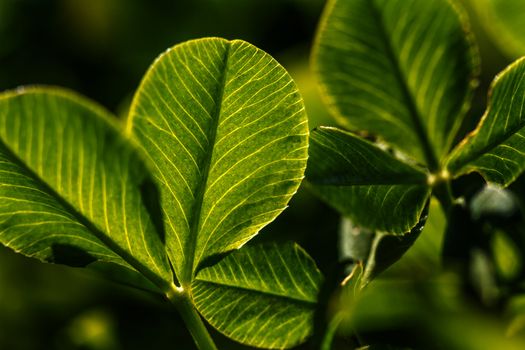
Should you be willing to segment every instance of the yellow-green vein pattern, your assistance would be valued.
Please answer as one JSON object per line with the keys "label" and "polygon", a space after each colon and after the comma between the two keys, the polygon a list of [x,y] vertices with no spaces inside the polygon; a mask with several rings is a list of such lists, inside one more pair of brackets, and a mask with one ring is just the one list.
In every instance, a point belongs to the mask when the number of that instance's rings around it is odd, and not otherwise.
{"label": "yellow-green vein pattern", "polygon": [[479,172],[487,181],[506,186],[515,180],[525,169],[525,57],[512,64],[495,78],[489,96],[489,105],[477,128],[461,142],[451,155],[448,165],[448,170],[456,176],[475,171]]}
{"label": "yellow-green vein pattern", "polygon": [[172,278],[161,239],[154,229],[148,212],[145,208],[139,188],[147,173],[136,153],[110,120],[111,116],[98,106],[71,93],[56,89],[31,88],[0,94],[0,242],[16,251],[41,260],[83,266],[95,262],[109,262],[139,271],[162,289],[171,283]]}
{"label": "yellow-green vein pattern", "polygon": [[321,276],[312,259],[300,248],[294,244],[289,243],[280,245],[271,244],[248,246],[227,256],[217,264],[200,271],[193,285],[194,300],[199,311],[213,326],[228,336],[240,342],[263,348],[280,349],[289,347],[304,341],[312,331],[314,315]]}
{"label": "yellow-green vein pattern", "polygon": [[282,211],[302,180],[307,158],[308,128],[303,102],[293,81],[283,67],[267,54],[246,42],[211,38],[191,41],[174,47],[159,58],[146,75],[133,101],[128,128],[142,147],[152,165],[153,173],[160,186],[169,257],[180,283],[190,284],[199,265],[208,257],[241,247]]}

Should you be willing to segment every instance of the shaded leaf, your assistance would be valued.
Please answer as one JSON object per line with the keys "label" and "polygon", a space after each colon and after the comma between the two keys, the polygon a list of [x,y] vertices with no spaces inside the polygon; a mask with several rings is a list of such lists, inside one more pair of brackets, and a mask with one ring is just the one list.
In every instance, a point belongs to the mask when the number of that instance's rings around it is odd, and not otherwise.
{"label": "shaded leaf", "polygon": [[308,128],[302,100],[290,76],[277,62],[264,52],[245,42],[213,38],[190,41],[176,46],[158,58],[146,75],[134,99],[130,114],[128,129],[136,138],[151,162],[156,180],[160,185],[168,254],[181,284],[189,284],[202,261],[211,256],[239,248],[282,211],[298,187],[303,176],[307,156]]}
{"label": "shaded leaf", "polygon": [[301,248],[293,244],[247,246],[232,253],[215,265],[200,270],[193,284],[193,293],[196,307],[208,322],[220,331],[233,339],[253,346],[276,349],[289,348],[301,342],[312,333],[313,320],[321,279],[321,275],[314,262]]}
{"label": "shaded leaf", "polygon": [[358,261],[366,261],[366,260],[370,253],[370,249],[374,236],[374,232],[370,230],[361,228],[357,226],[349,219],[343,216],[340,221],[339,236],[339,242],[340,260],[345,261],[349,260]]}
{"label": "shaded leaf", "polygon": [[428,165],[433,170],[438,167],[439,161],[448,151],[471,99],[477,67],[477,52],[472,48],[465,20],[447,0],[330,0],[325,10],[318,34],[314,55],[314,66],[329,105],[334,109],[338,122],[347,128],[367,131],[377,135]]}
{"label": "shaded leaf", "polygon": [[427,184],[427,175],[417,168],[401,161],[369,142],[347,132],[333,128],[321,128],[313,131],[310,140],[310,157],[306,174],[308,182],[315,194],[349,218],[357,225],[375,231],[382,231],[394,234],[404,234],[417,224],[430,193],[430,188]]}
{"label": "shaded leaf", "polygon": [[360,278],[363,286],[400,259],[414,243],[424,228],[428,215],[428,206],[421,217],[417,225],[408,232],[403,235],[393,235],[382,233],[375,233],[368,230],[364,230],[353,224],[350,219],[343,217],[341,220],[341,226],[340,233],[341,241],[346,241],[347,247],[352,248],[345,252],[347,257],[364,266],[364,272]]}
{"label": "shaded leaf", "polygon": [[74,266],[85,266],[97,261],[97,267],[105,263],[118,265],[131,271],[138,271],[160,288],[168,287],[172,280],[171,274],[160,238],[155,231],[139,190],[140,184],[147,179],[147,171],[133,149],[111,121],[111,116],[98,106],[71,93],[56,89],[30,88],[0,95],[0,242],[18,252],[44,261],[62,263]]}
{"label": "shaded leaf", "polygon": [[525,57],[512,64],[496,77],[491,86],[490,96],[488,107],[477,128],[471,133],[459,144],[451,155],[447,165],[450,172],[455,176],[475,171],[480,173],[487,181],[506,186],[515,180],[525,169]]}
{"label": "shaded leaf", "polygon": [[403,236],[397,236],[378,233],[375,237],[371,247],[370,254],[367,260],[365,272],[363,278],[364,283],[367,283],[400,259],[414,243],[421,233],[423,229],[428,216],[425,213],[420,219],[418,224]]}
{"label": "shaded leaf", "polygon": [[441,251],[446,224],[446,216],[436,198],[432,198],[429,204],[429,217],[422,232],[413,245],[402,257],[399,262],[392,266],[388,271],[389,276],[401,277],[409,275],[412,276],[422,276],[426,277],[438,274],[442,270]]}

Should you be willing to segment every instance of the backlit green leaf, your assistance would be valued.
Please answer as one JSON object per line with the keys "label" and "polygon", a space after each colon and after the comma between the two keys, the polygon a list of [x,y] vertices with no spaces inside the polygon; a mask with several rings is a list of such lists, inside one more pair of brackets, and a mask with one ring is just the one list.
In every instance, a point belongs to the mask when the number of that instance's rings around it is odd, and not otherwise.
{"label": "backlit green leaf", "polygon": [[[312,259],[296,245],[251,247],[236,251],[283,211],[304,177],[309,133],[303,102],[293,81],[284,68],[267,54],[246,42],[211,38],[186,42],[169,50],[156,60],[147,73],[133,100],[125,134],[112,120],[112,116],[101,108],[71,93],[53,89],[34,88],[0,94],[0,243],[26,255],[46,261],[93,268],[123,283],[162,293],[179,309],[199,348],[215,348],[196,309],[216,328],[236,340],[252,345],[279,348],[294,346],[311,334],[321,276]],[[235,306],[238,313],[229,313]]]}
{"label": "backlit green leaf", "polygon": [[448,169],[453,175],[457,176],[475,171],[480,173],[487,181],[506,186],[515,180],[525,169],[525,59],[521,59],[512,64],[495,78],[489,95],[490,99],[487,109],[477,128],[458,145],[452,154],[448,162]]}
{"label": "backlit green leaf", "polygon": [[205,268],[199,272],[193,285],[194,298],[197,308],[209,323],[228,336],[236,340],[253,346],[276,349],[289,348],[303,341],[312,332],[314,312],[321,280],[321,275],[314,262],[301,248],[294,244],[250,245],[231,254],[214,266]]}
{"label": "backlit green leaf", "polygon": [[169,256],[179,280],[183,285],[190,283],[199,265],[208,257],[239,248],[282,211],[298,187],[303,176],[307,155],[308,128],[302,100],[290,76],[277,62],[264,52],[243,41],[212,38],[191,41],[176,46],[158,58],[146,75],[134,99],[130,114],[128,129],[136,138],[151,161],[155,178],[160,185]]}
{"label": "backlit green leaf", "polygon": [[467,26],[463,19],[449,2],[444,0],[329,0],[319,29],[314,56],[314,66],[329,105],[333,108],[339,123],[353,130],[363,130],[377,135],[428,165],[433,170],[437,168],[440,160],[448,151],[471,99],[474,77],[477,70],[477,57],[466,32]]}
{"label": "backlit green leaf", "polygon": [[417,168],[393,157],[373,144],[347,132],[333,128],[321,128],[313,131],[310,140],[310,157],[306,174],[308,182],[317,195],[344,215],[349,217],[357,225],[371,230],[403,235],[416,225],[430,194],[430,188],[427,184],[427,175]]}
{"label": "backlit green leaf", "polygon": [[128,142],[110,120],[111,116],[98,106],[75,95],[61,90],[38,88],[0,94],[0,242],[18,252],[45,261],[78,266],[85,266],[94,263],[99,267],[105,263],[116,264],[130,271],[139,271],[160,288],[168,287],[172,279],[161,238],[155,230],[139,189],[148,179],[144,166]]}

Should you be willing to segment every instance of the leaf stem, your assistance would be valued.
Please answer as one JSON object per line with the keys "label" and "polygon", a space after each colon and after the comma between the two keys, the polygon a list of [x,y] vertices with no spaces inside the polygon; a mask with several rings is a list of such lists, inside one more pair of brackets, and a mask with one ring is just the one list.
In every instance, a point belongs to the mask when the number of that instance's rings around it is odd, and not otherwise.
{"label": "leaf stem", "polygon": [[444,212],[448,215],[452,208],[454,204],[455,200],[452,194],[451,186],[450,185],[450,181],[441,181],[437,183],[433,189],[433,193],[440,203]]}
{"label": "leaf stem", "polygon": [[322,350],[331,350],[334,339],[338,329],[340,325],[344,318],[344,315],[340,312],[339,312],[330,320],[325,334],[322,340],[321,349]]}
{"label": "leaf stem", "polygon": [[173,286],[171,291],[166,294],[169,301],[173,303],[179,312],[192,336],[198,349],[201,350],[218,350],[204,323],[193,305],[190,293],[181,287]]}

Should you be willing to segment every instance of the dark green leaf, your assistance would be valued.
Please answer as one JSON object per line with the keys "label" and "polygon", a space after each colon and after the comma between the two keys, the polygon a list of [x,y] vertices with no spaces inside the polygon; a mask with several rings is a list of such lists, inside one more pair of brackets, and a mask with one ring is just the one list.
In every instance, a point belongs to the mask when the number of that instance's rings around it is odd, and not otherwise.
{"label": "dark green leaf", "polygon": [[449,149],[471,99],[477,67],[477,53],[472,47],[465,20],[447,0],[329,0],[319,30],[314,55],[314,65],[329,105],[333,108],[339,123],[348,128],[368,131],[377,135],[428,165],[433,171]]}
{"label": "dark green leaf", "polygon": [[306,175],[309,183],[316,194],[344,215],[349,217],[357,225],[375,231],[380,231],[395,234],[405,234],[417,224],[430,193],[430,188],[427,184],[427,175],[416,167],[403,162],[369,142],[347,132],[333,128],[321,128],[314,131],[311,136],[310,157]]}
{"label": "dark green leaf", "polygon": [[341,231],[340,229],[341,242],[346,241],[348,247],[352,248],[345,253],[357,263],[361,263],[364,267],[364,271],[361,277],[361,283],[365,285],[374,278],[401,258],[405,253],[414,243],[422,231],[427,219],[428,208],[416,226],[404,235],[400,236],[381,233],[376,233],[366,230],[361,229],[353,224],[351,220],[343,217],[341,223]]}
{"label": "dark green leaf", "polygon": [[443,244],[443,239],[446,226],[446,217],[437,199],[433,198],[429,204],[429,217],[422,232],[416,241],[397,263],[390,268],[388,272],[389,276],[403,277],[406,276],[432,276],[437,274],[442,270],[441,251]]}

